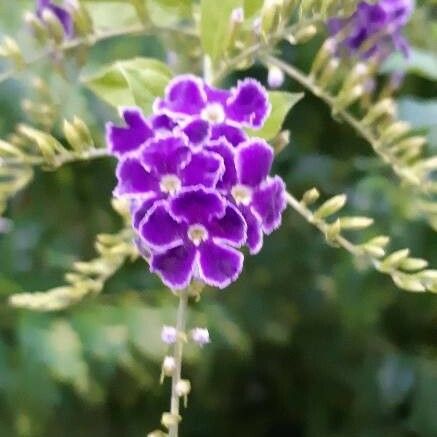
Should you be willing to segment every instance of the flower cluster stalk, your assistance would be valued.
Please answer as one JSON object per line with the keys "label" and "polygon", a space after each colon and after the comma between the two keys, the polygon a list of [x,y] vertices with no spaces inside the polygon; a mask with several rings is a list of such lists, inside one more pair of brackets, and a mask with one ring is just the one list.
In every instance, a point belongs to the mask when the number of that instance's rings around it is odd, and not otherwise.
{"label": "flower cluster stalk", "polygon": [[[170,411],[172,416],[176,419],[169,429],[169,437],[178,437],[178,433],[180,417],[180,398],[176,389],[178,383],[181,379],[181,374],[183,353],[184,339],[182,335],[178,335],[177,341],[174,345],[173,354],[175,365],[175,369],[172,376],[171,399]],[[180,334],[184,333],[186,325],[188,302],[188,291],[179,292],[179,304],[177,314],[176,328],[178,333]]]}

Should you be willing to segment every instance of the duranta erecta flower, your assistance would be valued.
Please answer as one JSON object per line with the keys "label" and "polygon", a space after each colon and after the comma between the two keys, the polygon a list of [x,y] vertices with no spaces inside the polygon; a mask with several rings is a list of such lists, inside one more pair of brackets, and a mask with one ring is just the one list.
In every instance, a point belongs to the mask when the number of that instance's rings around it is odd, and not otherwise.
{"label": "duranta erecta flower", "polygon": [[54,14],[54,15],[59,21],[62,25],[66,37],[70,38],[74,36],[74,26],[72,17],[66,6],[61,6],[57,5],[51,0],[36,0],[36,13],[39,18],[43,18],[44,10],[47,10]]}
{"label": "duranta erecta flower", "polygon": [[355,12],[348,18],[331,18],[328,22],[328,29],[332,36],[339,35],[341,42],[338,49],[343,50],[352,55],[357,55],[362,58],[376,57],[381,60],[387,57],[394,48],[401,51],[406,55],[408,52],[408,43],[402,34],[403,29],[410,17],[413,9],[413,5],[412,0],[380,0],[372,4],[363,1],[359,3]]}
{"label": "duranta erecta flower", "polygon": [[210,86],[196,76],[186,75],[175,78],[170,82],[163,97],[156,100],[153,106],[153,115],[145,117],[139,108],[125,108],[120,111],[125,126],[107,125],[107,141],[110,152],[118,158],[115,196],[128,199],[131,206],[133,227],[137,235],[136,242],[141,253],[149,263],[151,271],[157,273],[165,284],[175,290],[185,288],[194,278],[212,286],[225,288],[241,274],[244,257],[240,249],[246,245],[252,255],[261,249],[264,234],[269,234],[280,225],[282,212],[285,208],[284,183],[278,176],[269,176],[274,155],[271,147],[262,138],[248,138],[245,128],[260,129],[271,111],[267,91],[254,79],[243,80],[230,90],[221,90]]}

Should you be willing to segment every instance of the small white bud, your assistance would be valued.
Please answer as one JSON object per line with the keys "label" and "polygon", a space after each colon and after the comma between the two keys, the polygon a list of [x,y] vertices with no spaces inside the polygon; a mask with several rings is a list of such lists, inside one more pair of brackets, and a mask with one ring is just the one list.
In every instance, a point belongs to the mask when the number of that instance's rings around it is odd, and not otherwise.
{"label": "small white bud", "polygon": [[176,343],[178,335],[176,328],[172,326],[163,326],[161,333],[161,340],[165,343],[169,345]]}
{"label": "small white bud", "polygon": [[202,328],[196,327],[198,328],[194,328],[191,332],[191,339],[201,347],[202,347],[207,344],[210,343],[210,339],[209,332],[207,328]]}
{"label": "small white bud", "polygon": [[241,7],[234,9],[231,14],[231,21],[235,24],[241,24],[243,23],[245,18],[244,15],[244,9]]}
{"label": "small white bud", "polygon": [[174,358],[170,356],[166,356],[163,361],[162,368],[163,371],[166,376],[168,376],[172,375],[176,367],[175,359]]}
{"label": "small white bud", "polygon": [[190,393],[191,389],[191,384],[189,380],[182,379],[178,381],[175,387],[176,394],[180,397],[182,397],[186,396]]}
{"label": "small white bud", "polygon": [[262,31],[262,22],[260,17],[256,17],[258,18],[255,18],[252,24],[252,28],[254,32],[256,35],[260,35]]}
{"label": "small white bud", "polygon": [[285,78],[284,73],[279,67],[275,66],[270,66],[268,72],[268,76],[267,80],[268,84],[271,88],[278,88],[282,86]]}

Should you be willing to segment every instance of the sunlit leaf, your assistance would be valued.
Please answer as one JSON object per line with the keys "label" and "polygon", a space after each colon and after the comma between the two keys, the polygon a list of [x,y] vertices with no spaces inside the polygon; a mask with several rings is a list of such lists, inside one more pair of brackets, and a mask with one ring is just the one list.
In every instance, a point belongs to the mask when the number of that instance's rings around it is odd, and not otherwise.
{"label": "sunlit leaf", "polygon": [[171,77],[171,73],[167,66],[158,60],[147,58],[136,58],[126,61],[118,61],[104,68],[97,74],[83,80],[87,87],[93,91],[96,95],[114,107],[138,105],[146,112],[150,112],[152,104],[155,98],[163,93],[165,87]]}
{"label": "sunlit leaf", "polygon": [[262,129],[258,130],[249,130],[250,135],[260,137],[268,140],[274,138],[279,133],[285,118],[290,109],[303,98],[304,94],[302,93],[293,93],[278,91],[271,91],[269,94],[269,98],[272,108],[271,112]]}

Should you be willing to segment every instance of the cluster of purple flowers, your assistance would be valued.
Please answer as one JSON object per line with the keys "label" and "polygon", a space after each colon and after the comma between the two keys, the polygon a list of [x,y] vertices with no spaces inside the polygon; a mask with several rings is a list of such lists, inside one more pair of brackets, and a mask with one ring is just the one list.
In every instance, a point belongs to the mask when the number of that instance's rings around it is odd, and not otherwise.
{"label": "cluster of purple flowers", "polygon": [[357,55],[364,59],[376,57],[381,60],[385,59],[393,49],[400,50],[406,55],[408,54],[408,43],[401,33],[409,19],[413,10],[413,4],[412,0],[381,0],[375,3],[371,4],[364,1],[360,2],[355,12],[348,18],[331,18],[328,22],[328,27],[330,34],[334,36],[343,33],[339,49],[345,50],[348,54]]}
{"label": "cluster of purple flowers", "polygon": [[274,155],[272,148],[261,138],[248,138],[244,128],[260,129],[271,111],[268,96],[264,88],[254,79],[242,80],[232,90],[223,90],[211,87],[195,76],[185,75],[170,81],[163,98],[156,99],[152,116],[145,118],[139,108],[127,108],[120,111],[126,126],[107,125],[107,141],[110,152],[119,159],[116,173],[118,182],[114,192],[115,196],[130,199],[134,228],[138,237],[137,245],[149,263],[151,271],[157,273],[166,285],[173,289],[184,289],[194,277],[212,286],[224,288],[238,277],[243,267],[243,254],[238,250],[246,244],[251,254],[259,253],[263,242],[263,234],[269,234],[280,225],[282,212],[285,208],[285,187],[281,177],[269,175]]}
{"label": "cluster of purple flowers", "polygon": [[72,17],[67,7],[69,3],[65,3],[64,6],[55,5],[52,0],[36,0],[36,13],[39,18],[43,18],[43,11],[47,10],[54,14],[62,25],[66,37],[70,38],[74,36],[74,26]]}

